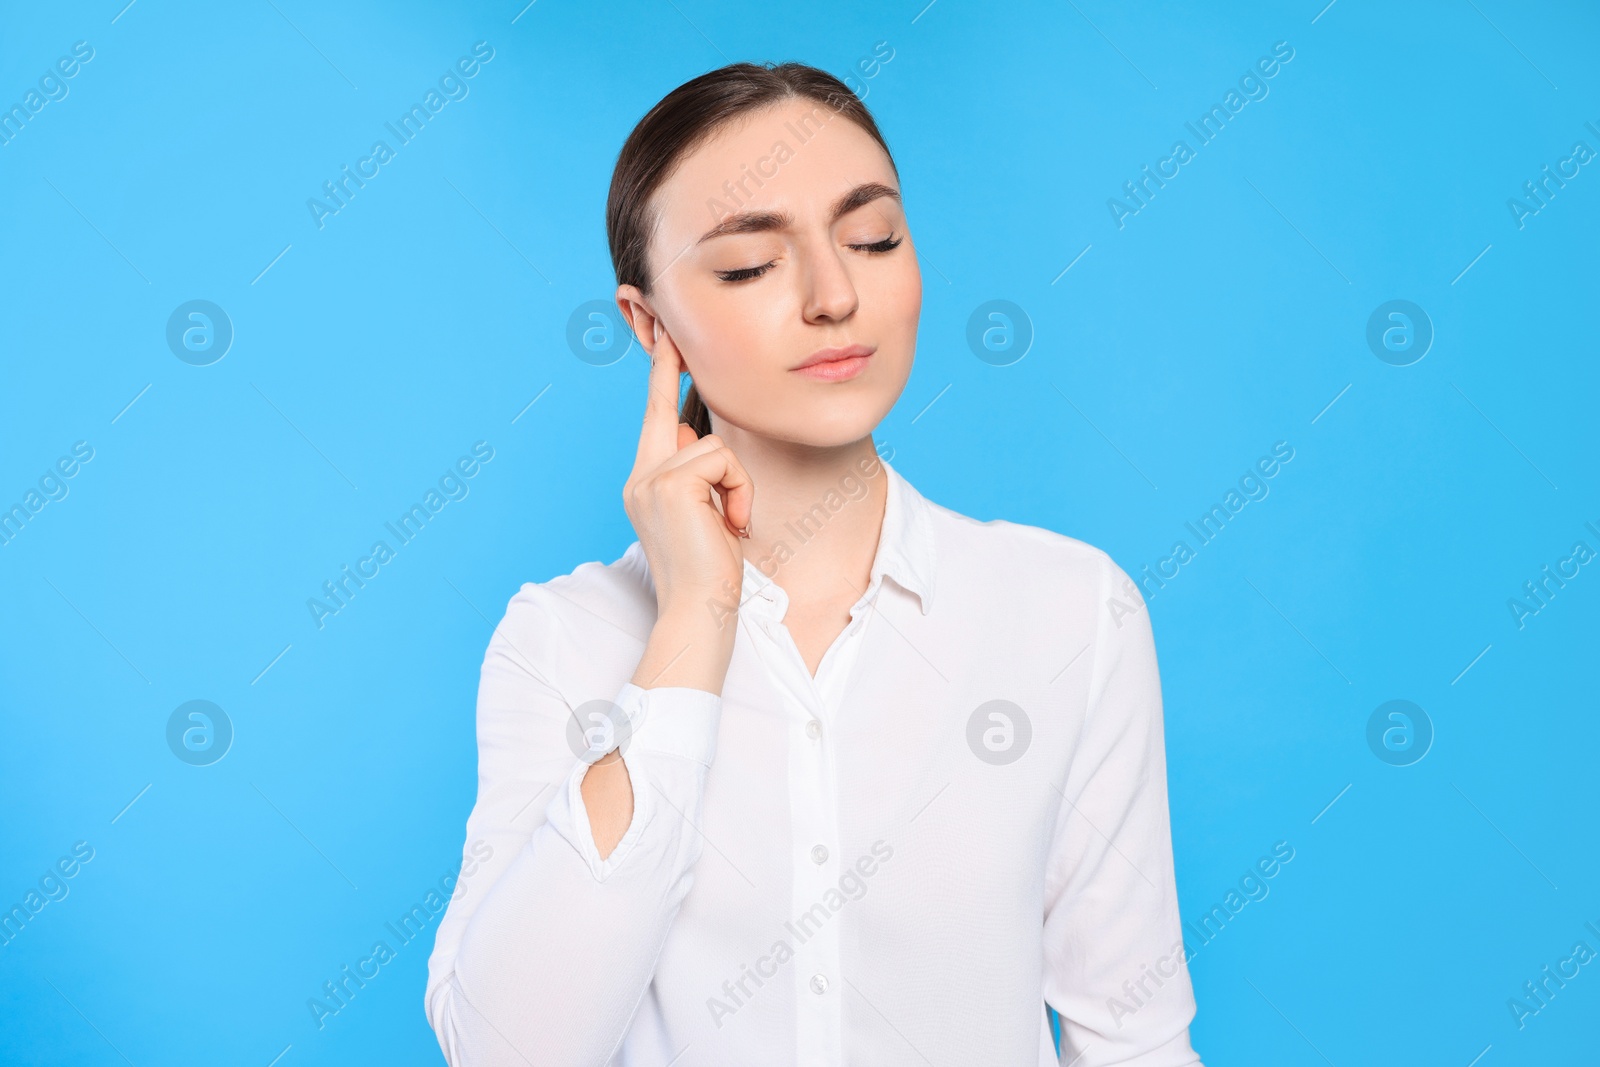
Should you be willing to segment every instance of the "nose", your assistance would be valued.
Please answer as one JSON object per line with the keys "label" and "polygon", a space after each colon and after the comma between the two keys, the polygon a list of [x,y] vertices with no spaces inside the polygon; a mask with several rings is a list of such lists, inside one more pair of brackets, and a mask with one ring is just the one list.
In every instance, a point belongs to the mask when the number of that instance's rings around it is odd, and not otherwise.
{"label": "nose", "polygon": [[803,283],[806,287],[804,298],[804,317],[809,324],[822,324],[842,322],[850,317],[859,305],[859,298],[840,250],[832,246],[832,241],[824,239],[816,247],[814,251],[805,256],[806,268],[803,273]]}

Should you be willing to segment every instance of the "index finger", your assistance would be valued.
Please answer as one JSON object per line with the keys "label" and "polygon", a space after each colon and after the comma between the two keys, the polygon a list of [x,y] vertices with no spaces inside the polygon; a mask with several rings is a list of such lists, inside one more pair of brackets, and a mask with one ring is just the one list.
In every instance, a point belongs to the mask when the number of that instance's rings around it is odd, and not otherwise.
{"label": "index finger", "polygon": [[669,336],[657,322],[658,337],[651,358],[647,403],[636,458],[636,470],[642,472],[652,470],[677,452],[678,444],[678,400],[682,358]]}

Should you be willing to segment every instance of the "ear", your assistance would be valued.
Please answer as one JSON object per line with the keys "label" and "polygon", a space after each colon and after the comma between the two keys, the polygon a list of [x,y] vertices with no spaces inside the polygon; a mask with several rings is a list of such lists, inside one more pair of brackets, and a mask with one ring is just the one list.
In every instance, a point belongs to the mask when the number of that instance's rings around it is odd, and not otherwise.
{"label": "ear", "polygon": [[618,285],[615,299],[620,313],[645,351],[653,354],[660,326],[658,318],[641,290],[632,284]]}

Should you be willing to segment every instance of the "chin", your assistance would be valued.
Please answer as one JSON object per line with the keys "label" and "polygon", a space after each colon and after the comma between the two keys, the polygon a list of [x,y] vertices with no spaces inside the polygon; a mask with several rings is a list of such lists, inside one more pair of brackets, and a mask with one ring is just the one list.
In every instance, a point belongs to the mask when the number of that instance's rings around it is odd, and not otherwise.
{"label": "chin", "polygon": [[841,396],[822,402],[815,402],[802,406],[807,410],[796,412],[797,417],[786,418],[788,433],[783,435],[786,439],[818,448],[837,447],[853,443],[872,433],[893,406],[896,397],[873,393],[847,397]]}
{"label": "chin", "polygon": [[873,431],[893,404],[864,398],[855,398],[847,403],[834,400],[785,403],[780,399],[748,412],[735,410],[727,414],[708,401],[713,411],[725,422],[755,436],[771,440],[814,448],[833,448],[856,442]]}

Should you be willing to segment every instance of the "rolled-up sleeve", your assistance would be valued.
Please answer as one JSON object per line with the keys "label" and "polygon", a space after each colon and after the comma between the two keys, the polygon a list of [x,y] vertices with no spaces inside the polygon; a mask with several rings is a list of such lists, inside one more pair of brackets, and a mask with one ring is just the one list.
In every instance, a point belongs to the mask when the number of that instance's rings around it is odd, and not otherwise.
{"label": "rolled-up sleeve", "polygon": [[1188,1028],[1196,1009],[1185,960],[1172,854],[1160,679],[1148,610],[1132,581],[1109,558],[1105,558],[1094,603],[1098,616],[1087,705],[1078,742],[1066,770],[1046,878],[1045,911],[1045,998],[1061,1015],[1061,1062],[1081,1067],[1191,1067],[1201,1062],[1190,1043]]}
{"label": "rolled-up sleeve", "polygon": [[[614,694],[561,693],[552,683],[557,632],[537,585],[527,585],[513,598],[483,660],[477,704],[478,798],[467,820],[465,856],[488,857],[461,872],[430,957],[424,1009],[450,1067],[607,1064],[620,1046],[654,973],[663,944],[693,880],[702,841],[697,831],[707,771],[714,755],[722,699],[708,691],[679,687],[644,689],[625,681]],[[633,790],[634,810],[630,826],[611,853],[600,858],[580,791],[583,777],[612,740],[620,745]]]}

